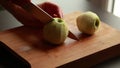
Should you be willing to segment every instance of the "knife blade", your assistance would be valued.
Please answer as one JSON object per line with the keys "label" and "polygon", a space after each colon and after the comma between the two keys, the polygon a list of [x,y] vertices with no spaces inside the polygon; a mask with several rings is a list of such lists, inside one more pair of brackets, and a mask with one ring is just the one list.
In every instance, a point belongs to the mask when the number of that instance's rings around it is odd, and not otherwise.
{"label": "knife blade", "polygon": [[[24,5],[19,5],[28,12],[33,15],[43,23],[46,24],[52,21],[53,19],[53,17],[46,12],[44,10],[30,2]],[[69,29],[69,33],[68,37],[69,37],[75,40],[79,40],[78,39]]]}

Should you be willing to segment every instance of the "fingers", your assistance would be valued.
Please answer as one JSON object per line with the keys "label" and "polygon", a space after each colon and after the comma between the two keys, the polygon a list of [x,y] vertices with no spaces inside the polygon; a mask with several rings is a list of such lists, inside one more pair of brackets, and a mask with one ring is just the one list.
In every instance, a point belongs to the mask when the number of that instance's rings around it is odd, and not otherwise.
{"label": "fingers", "polygon": [[11,13],[13,14],[16,19],[26,26],[37,26],[42,27],[43,25],[43,23],[42,23],[31,14],[30,14],[20,7],[18,6],[19,7],[14,7],[14,9]]}
{"label": "fingers", "polygon": [[25,4],[30,2],[32,0],[11,0],[12,2],[18,5],[25,5]]}
{"label": "fingers", "polygon": [[62,18],[63,17],[63,13],[61,9],[57,4],[50,2],[45,2],[39,5],[39,7],[40,7],[49,14],[53,17],[57,17]]}
{"label": "fingers", "polygon": [[[15,18],[23,24],[27,26],[36,26],[43,27],[44,24],[42,23],[31,14],[30,14],[23,9],[19,6],[12,2],[16,0],[9,1],[11,0],[8,0],[7,2],[2,5],[15,17]],[[39,5],[39,7],[40,7],[44,10],[49,14],[54,17],[57,17],[62,18],[63,17],[63,13],[60,7],[57,5],[53,3],[49,2],[45,2]],[[5,0],[0,0],[0,2],[3,1]],[[29,1],[31,0],[27,0],[25,1]]]}
{"label": "fingers", "polygon": [[37,26],[41,27],[44,25],[42,24],[41,24],[39,20],[36,19],[33,15],[28,13],[23,9],[19,6],[10,1],[8,1],[4,4],[1,5],[6,9],[19,21],[24,25],[29,26]]}

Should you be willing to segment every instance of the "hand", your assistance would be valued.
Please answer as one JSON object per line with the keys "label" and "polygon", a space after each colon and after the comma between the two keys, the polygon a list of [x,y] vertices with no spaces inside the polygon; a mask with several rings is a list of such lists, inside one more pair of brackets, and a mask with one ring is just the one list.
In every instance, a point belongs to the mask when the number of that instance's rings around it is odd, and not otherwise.
{"label": "hand", "polygon": [[50,2],[45,2],[43,3],[37,6],[39,6],[40,7],[49,14],[54,17],[64,18],[63,17],[63,13],[61,9],[57,4]]}
{"label": "hand", "polygon": [[[27,26],[33,26],[37,27],[35,26],[43,27],[44,24],[42,23],[31,14],[28,13],[22,8],[14,2],[12,2],[16,0],[0,0],[0,4],[6,9],[19,21],[24,25]],[[63,16],[62,12],[59,6],[53,3],[49,2],[47,2],[37,5],[40,7],[51,15],[51,16],[56,17],[61,17],[59,18],[63,17]],[[29,0],[25,0],[27,1]],[[6,2],[3,2],[4,1]]]}

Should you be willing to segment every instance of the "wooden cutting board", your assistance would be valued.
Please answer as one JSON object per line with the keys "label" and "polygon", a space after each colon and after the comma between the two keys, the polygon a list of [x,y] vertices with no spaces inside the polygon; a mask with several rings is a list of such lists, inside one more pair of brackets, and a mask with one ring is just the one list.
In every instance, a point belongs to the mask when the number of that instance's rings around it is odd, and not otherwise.
{"label": "wooden cutting board", "polygon": [[[80,60],[82,60],[83,58],[87,58],[88,59],[83,62],[86,64],[80,64],[78,65],[82,65],[79,67],[84,67],[82,68],[88,67],[95,64],[103,61],[109,58],[113,57],[117,55],[119,55],[120,46],[116,44],[120,44],[120,31],[117,30],[104,23],[101,23],[100,29],[93,35],[92,36],[88,36],[84,34],[83,34],[79,31],[78,30],[75,23],[76,23],[76,17],[81,13],[79,12],[75,12],[65,15],[64,19],[65,19],[70,29],[75,35],[79,37],[79,41],[73,40],[69,38],[66,39],[65,43],[57,46],[54,46],[51,44],[46,43],[42,38],[42,33],[41,29],[32,28],[23,26],[21,27],[16,28],[9,30],[1,32],[0,33],[0,41],[2,41],[6,44],[16,52],[24,58],[31,64],[32,68],[54,68],[65,64],[79,59]],[[117,48],[114,47],[118,46],[117,47]],[[113,50],[108,50],[111,49]],[[92,60],[91,58],[92,56]],[[102,55],[99,55],[100,54]],[[97,57],[99,58],[96,58]],[[82,62],[80,61],[82,63],[83,61]]]}

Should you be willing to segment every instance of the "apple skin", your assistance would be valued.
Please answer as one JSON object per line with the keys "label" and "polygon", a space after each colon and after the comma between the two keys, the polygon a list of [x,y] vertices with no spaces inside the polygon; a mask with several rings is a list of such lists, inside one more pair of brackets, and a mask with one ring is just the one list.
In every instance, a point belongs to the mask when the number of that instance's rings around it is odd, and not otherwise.
{"label": "apple skin", "polygon": [[63,19],[59,18],[54,18],[53,21],[45,25],[43,29],[43,35],[44,39],[50,43],[55,44],[60,44],[64,43],[65,39],[67,38],[68,34],[69,31],[65,21]]}
{"label": "apple skin", "polygon": [[87,12],[85,12],[79,15],[76,20],[78,29],[82,32],[90,35],[94,34],[98,29],[100,25],[100,19],[96,13],[89,11]]}

